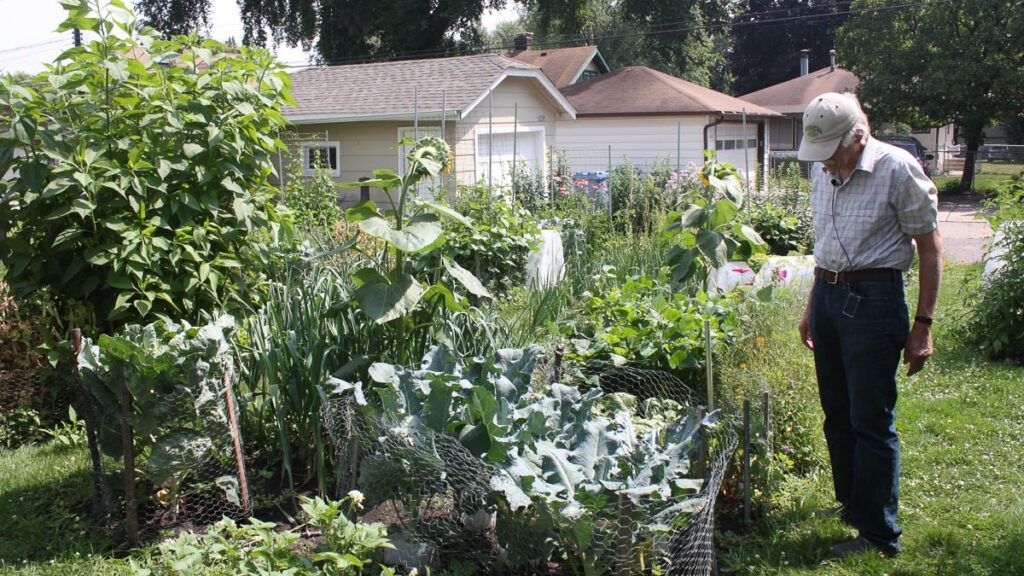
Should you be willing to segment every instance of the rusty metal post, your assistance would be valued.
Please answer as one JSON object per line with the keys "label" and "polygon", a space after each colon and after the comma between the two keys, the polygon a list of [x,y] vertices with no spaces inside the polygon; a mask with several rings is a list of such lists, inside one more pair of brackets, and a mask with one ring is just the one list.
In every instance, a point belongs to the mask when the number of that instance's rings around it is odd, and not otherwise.
{"label": "rusty metal post", "polygon": [[[708,450],[704,426],[701,424],[700,436],[698,450],[696,473],[698,478],[705,478],[707,470]],[[697,416],[700,422],[706,417],[706,408],[700,405]]]}
{"label": "rusty metal post", "polygon": [[[363,202],[368,201],[370,198],[369,186],[364,185],[359,187],[360,193],[360,201]],[[358,181],[363,182],[369,180],[369,177],[360,177]]]}

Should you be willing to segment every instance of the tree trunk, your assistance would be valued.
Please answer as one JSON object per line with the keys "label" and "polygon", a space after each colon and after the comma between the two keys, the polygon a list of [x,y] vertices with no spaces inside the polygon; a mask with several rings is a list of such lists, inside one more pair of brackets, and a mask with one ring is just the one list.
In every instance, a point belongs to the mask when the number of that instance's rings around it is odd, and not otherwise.
{"label": "tree trunk", "polygon": [[969,191],[973,189],[974,178],[978,153],[980,146],[984,140],[983,126],[970,127],[966,126],[962,126],[962,133],[965,139],[966,150],[964,167],[960,184],[961,191]]}

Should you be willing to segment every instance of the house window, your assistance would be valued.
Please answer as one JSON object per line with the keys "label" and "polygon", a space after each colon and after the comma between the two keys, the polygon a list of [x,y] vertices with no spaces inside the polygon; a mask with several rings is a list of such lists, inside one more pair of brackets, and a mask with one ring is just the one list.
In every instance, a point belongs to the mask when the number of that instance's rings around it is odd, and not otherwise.
{"label": "house window", "polygon": [[320,172],[328,172],[335,178],[340,177],[340,144],[336,141],[329,142],[311,142],[302,144],[302,167],[304,175],[313,176]]}

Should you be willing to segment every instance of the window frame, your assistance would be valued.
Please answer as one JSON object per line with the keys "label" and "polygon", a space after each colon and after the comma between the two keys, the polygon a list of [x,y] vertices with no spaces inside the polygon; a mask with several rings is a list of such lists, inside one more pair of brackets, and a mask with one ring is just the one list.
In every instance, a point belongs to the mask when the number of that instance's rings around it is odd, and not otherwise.
{"label": "window frame", "polygon": [[[339,178],[341,174],[341,168],[340,141],[336,140],[329,141],[317,141],[303,142],[301,146],[302,172],[304,176],[316,176],[321,170],[329,172],[333,178]],[[311,166],[311,152],[314,150],[327,150],[329,155],[333,148],[334,160],[334,166],[330,166],[330,157],[328,157],[328,166],[316,167]]]}

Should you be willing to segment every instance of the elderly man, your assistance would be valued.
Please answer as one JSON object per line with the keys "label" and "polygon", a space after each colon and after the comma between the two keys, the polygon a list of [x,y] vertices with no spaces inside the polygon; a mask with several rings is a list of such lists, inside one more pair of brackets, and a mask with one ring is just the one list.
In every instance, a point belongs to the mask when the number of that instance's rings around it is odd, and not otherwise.
{"label": "elderly man", "polygon": [[[813,352],[836,496],[844,520],[859,531],[859,537],[832,547],[833,555],[841,557],[873,549],[887,556],[898,552],[901,531],[897,523],[900,451],[895,422],[897,375],[901,355],[910,375],[919,371],[933,351],[931,325],[942,273],[942,242],[937,226],[937,190],[910,153],[872,138],[866,117],[852,95],[827,93],[813,99],[803,115],[804,136],[797,156],[802,160],[819,162],[812,169],[812,205],[815,233],[815,282],[799,327],[801,340]],[[916,312],[911,328],[904,291],[903,273],[912,265],[916,245],[919,263],[919,288]]]}

